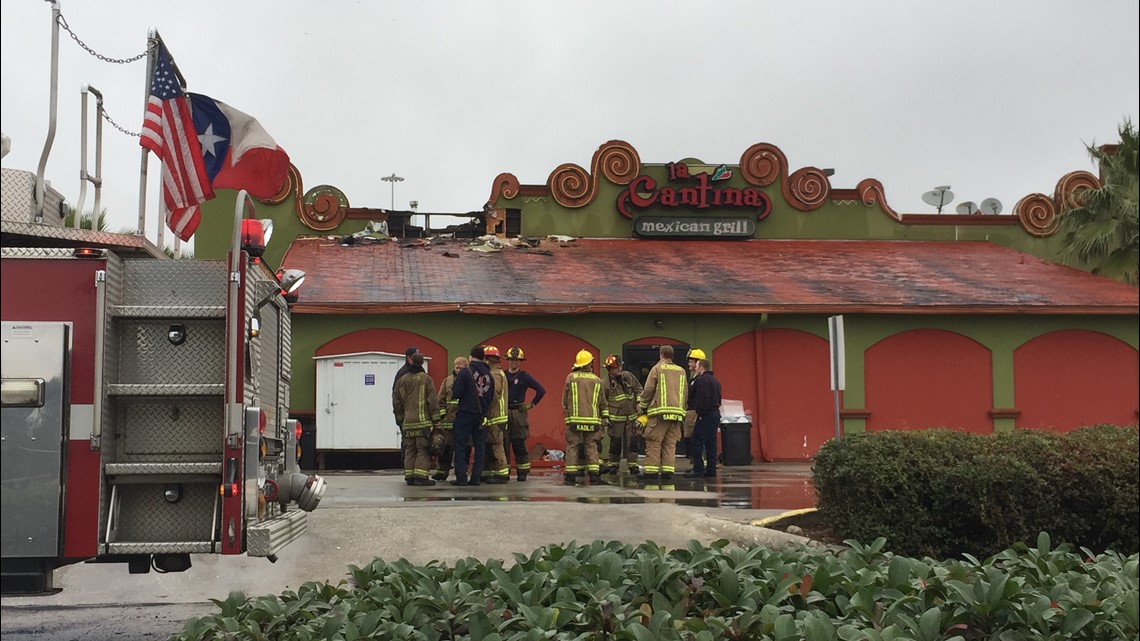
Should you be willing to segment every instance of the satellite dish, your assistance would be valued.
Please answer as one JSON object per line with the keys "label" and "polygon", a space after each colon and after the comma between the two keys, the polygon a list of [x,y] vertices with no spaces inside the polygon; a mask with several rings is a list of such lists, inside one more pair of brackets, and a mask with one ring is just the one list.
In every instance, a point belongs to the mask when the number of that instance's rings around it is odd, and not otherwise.
{"label": "satellite dish", "polygon": [[997,198],[988,198],[983,200],[980,208],[983,213],[995,215],[1002,213],[1002,204]]}
{"label": "satellite dish", "polygon": [[972,201],[965,201],[956,206],[956,212],[959,214],[968,215],[976,213],[978,211],[976,203]]}
{"label": "satellite dish", "polygon": [[941,213],[942,207],[952,201],[954,194],[950,190],[950,185],[936,187],[932,190],[927,192],[922,195],[922,200],[926,203],[937,208],[939,214]]}

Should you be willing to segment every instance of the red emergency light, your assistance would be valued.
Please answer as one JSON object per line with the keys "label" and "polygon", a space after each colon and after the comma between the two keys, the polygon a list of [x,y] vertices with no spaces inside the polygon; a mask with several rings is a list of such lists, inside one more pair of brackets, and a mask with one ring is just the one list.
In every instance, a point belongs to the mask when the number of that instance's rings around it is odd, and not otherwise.
{"label": "red emergency light", "polygon": [[271,219],[242,219],[241,224],[241,248],[255,259],[259,259],[263,254],[272,235],[273,223]]}

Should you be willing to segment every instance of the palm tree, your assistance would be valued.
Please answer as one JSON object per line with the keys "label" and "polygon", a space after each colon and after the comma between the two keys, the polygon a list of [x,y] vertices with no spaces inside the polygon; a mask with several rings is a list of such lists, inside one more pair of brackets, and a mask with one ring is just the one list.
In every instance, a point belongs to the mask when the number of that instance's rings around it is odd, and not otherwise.
{"label": "palm tree", "polygon": [[1102,187],[1081,192],[1078,206],[1064,212],[1061,217],[1062,248],[1058,258],[1066,264],[1090,267],[1092,272],[1135,286],[1138,282],[1138,260],[1140,253],[1138,242],[1138,214],[1140,206],[1137,132],[1129,119],[1119,127],[1120,141],[1118,145],[1098,147],[1090,145],[1087,151],[1099,163]]}
{"label": "palm tree", "polygon": [[[99,214],[97,221],[93,221],[93,211],[82,214],[80,218],[80,229],[92,230],[93,226],[93,222],[95,222],[94,231],[107,231],[107,211],[105,207]],[[66,216],[64,222],[65,227],[69,228],[73,227],[75,216],[79,213],[72,209]]]}

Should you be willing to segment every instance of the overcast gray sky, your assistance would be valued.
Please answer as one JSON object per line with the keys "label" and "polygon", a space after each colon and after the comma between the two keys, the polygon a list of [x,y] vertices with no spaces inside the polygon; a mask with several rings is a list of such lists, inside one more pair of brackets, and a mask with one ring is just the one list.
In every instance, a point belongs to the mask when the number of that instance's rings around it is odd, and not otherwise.
{"label": "overcast gray sky", "polygon": [[[421,212],[461,212],[481,208],[496,174],[509,170],[524,183],[543,183],[555,166],[569,161],[587,167],[597,145],[614,138],[632,143],[645,163],[662,163],[693,156],[709,163],[736,163],[749,145],[766,141],[783,149],[793,170],[806,165],[835,168],[832,187],[849,188],[867,176],[882,180],[889,204],[902,213],[934,213],[920,195],[937,185],[950,184],[959,201],[997,197],[1009,212],[1019,198],[1033,192],[1052,194],[1057,179],[1073,169],[1093,169],[1083,144],[1114,142],[1125,117],[1137,122],[1140,68],[1136,0],[977,2],[846,1],[782,2],[566,1],[434,2],[170,1],[64,0],[63,15],[80,38],[106,57],[127,57],[143,51],[148,28],[158,28],[188,82],[188,89],[221,100],[259,119],[300,169],[306,188],[329,183],[343,190],[353,206],[389,207],[391,191],[379,178],[394,173],[406,179],[395,187],[396,209],[418,200]],[[41,0],[3,0],[2,129],[14,143],[2,166],[35,170],[47,130],[51,6]],[[135,132],[140,129],[145,95],[145,64],[113,65],[96,60],[63,33],[61,39],[59,128],[47,176],[75,204],[79,182],[79,86],[86,81],[103,91],[110,116]],[[104,127],[104,200],[114,228],[133,225],[137,215],[139,153],[138,141]],[[158,200],[156,164],[152,161],[148,232],[152,240]]]}

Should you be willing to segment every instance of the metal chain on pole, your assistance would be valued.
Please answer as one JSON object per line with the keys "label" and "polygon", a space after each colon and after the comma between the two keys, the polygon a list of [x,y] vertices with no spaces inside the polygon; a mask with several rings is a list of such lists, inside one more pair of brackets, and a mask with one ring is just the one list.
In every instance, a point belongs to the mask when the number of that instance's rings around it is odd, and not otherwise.
{"label": "metal chain on pole", "polygon": [[[91,55],[102,61],[115,64],[128,64],[145,58],[158,44],[157,40],[151,41],[143,52],[128,58],[114,58],[101,54],[85,43],[69,26],[64,16],[60,14],[58,20],[59,25],[80,47]],[[104,109],[101,110],[102,116],[112,127],[129,136],[139,138],[141,134],[127,129],[120,125]],[[44,0],[50,2],[52,0]]]}
{"label": "metal chain on pole", "polygon": [[146,49],[141,53],[128,58],[112,58],[99,53],[93,49],[78,37],[76,33],[70,29],[63,15],[59,15],[58,22],[61,28],[66,31],[75,42],[83,49],[93,56],[102,61],[117,64],[128,64],[145,58],[152,49],[157,46],[157,42],[150,43]]}
{"label": "metal chain on pole", "polygon": [[141,133],[131,131],[125,128],[112,119],[105,109],[102,110],[102,115],[105,120],[117,130],[129,136],[138,138],[141,137]]}

